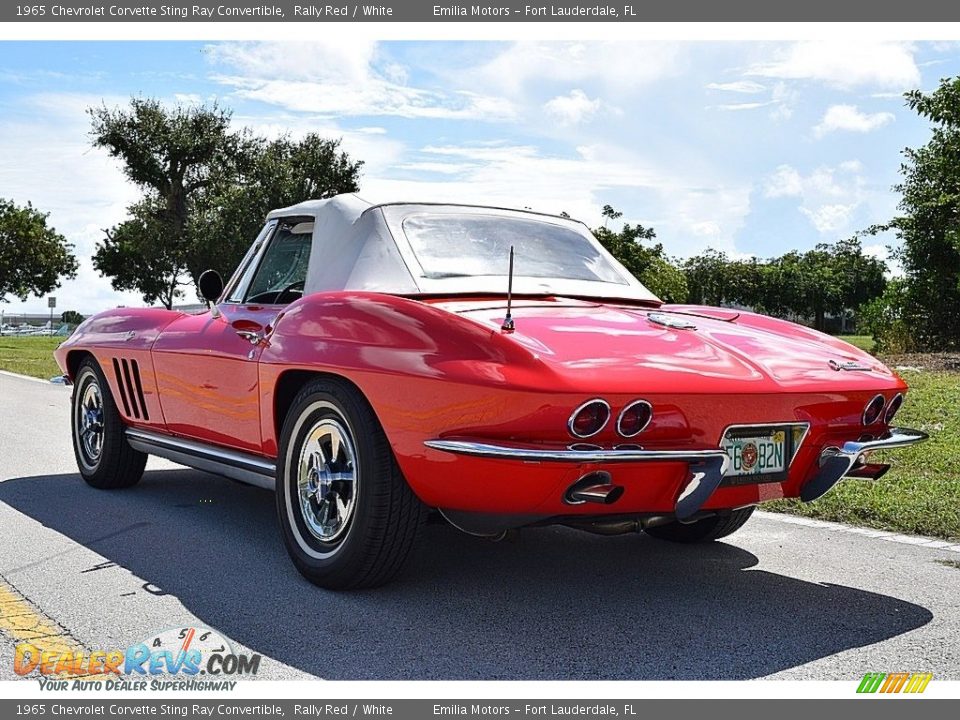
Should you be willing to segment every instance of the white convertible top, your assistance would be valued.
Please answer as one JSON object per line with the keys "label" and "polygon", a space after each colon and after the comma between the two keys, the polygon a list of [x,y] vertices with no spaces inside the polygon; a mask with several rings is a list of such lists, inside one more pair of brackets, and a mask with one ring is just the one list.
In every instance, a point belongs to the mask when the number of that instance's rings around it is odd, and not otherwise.
{"label": "white convertible top", "polygon": [[439,216],[451,216],[452,223],[471,215],[486,221],[499,217],[539,222],[573,231],[596,249],[596,258],[606,268],[611,281],[524,276],[524,263],[519,256],[515,265],[513,289],[516,294],[544,294],[652,301],[660,301],[603,248],[583,223],[564,217],[500,208],[465,205],[405,202],[374,205],[353,194],[341,194],[325,200],[311,200],[270,212],[267,220],[288,218],[313,219],[314,225],[311,254],[304,292],[359,290],[404,295],[506,293],[509,254],[491,248],[491,254],[498,252],[503,258],[491,257],[490,262],[503,271],[499,274],[477,274],[432,273],[423,268],[405,229],[404,220],[426,218],[434,222]]}

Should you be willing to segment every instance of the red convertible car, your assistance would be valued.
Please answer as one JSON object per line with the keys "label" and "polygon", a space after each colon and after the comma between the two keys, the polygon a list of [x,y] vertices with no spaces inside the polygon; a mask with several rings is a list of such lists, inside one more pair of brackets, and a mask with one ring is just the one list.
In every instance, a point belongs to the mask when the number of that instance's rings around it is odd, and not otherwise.
{"label": "red convertible car", "polygon": [[123,488],[139,482],[148,454],[274,489],[284,543],[298,569],[310,580],[329,589],[383,584],[398,572],[430,510],[468,533],[495,537],[516,527],[557,523],[603,534],[644,531],[657,538],[681,542],[710,541],[730,534],[745,523],[758,503],[779,498],[816,499],[845,477],[877,479],[889,468],[869,457],[872,451],[903,447],[926,439],[922,432],[892,426],[907,386],[875,358],[835,338],[781,320],[730,309],[663,304],[607,253],[584,225],[568,218],[497,208],[421,203],[369,204],[349,194],[274,211],[228,284],[210,270],[198,282],[211,307],[198,315],[167,309],[116,309],[89,318],[55,353],[73,391],[72,438],[82,478],[95,488]]}

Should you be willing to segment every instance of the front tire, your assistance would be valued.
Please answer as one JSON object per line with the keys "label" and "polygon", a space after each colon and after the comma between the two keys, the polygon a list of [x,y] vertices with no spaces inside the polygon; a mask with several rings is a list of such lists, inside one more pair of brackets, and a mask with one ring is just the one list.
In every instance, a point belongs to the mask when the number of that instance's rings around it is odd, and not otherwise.
{"label": "front tire", "polygon": [[714,541],[732,534],[745,524],[753,514],[755,506],[732,510],[729,514],[709,517],[687,524],[676,522],[655,526],[645,529],[646,533],[658,539],[681,543],[697,543]]}
{"label": "front tire", "polygon": [[375,587],[396,577],[407,557],[427,512],[404,480],[379,421],[362,395],[346,383],[325,379],[312,381],[299,392],[284,422],[278,456],[276,498],[279,523],[287,550],[299,572],[316,585],[335,590]]}
{"label": "front tire", "polygon": [[73,446],[80,474],[89,485],[98,489],[117,489],[131,487],[141,480],[148,455],[132,449],[126,439],[124,425],[107,382],[97,362],[89,356],[80,363],[76,374],[71,405],[71,419]]}

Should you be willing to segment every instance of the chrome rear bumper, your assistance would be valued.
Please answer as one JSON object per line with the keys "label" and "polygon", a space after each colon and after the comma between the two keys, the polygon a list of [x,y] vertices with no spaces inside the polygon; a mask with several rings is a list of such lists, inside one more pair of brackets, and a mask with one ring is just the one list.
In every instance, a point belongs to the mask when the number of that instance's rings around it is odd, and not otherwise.
{"label": "chrome rear bumper", "polygon": [[594,449],[546,449],[537,447],[500,445],[468,441],[444,440],[429,440],[424,442],[425,446],[437,450],[470,456],[538,462],[558,462],[579,464],[653,462],[698,462],[712,458],[725,458],[726,454],[722,449],[692,450],[646,450],[638,448]]}
{"label": "chrome rear bumper", "polygon": [[[436,439],[425,441],[425,447],[454,454],[485,458],[526,462],[551,462],[577,464],[601,464],[659,462],[686,463],[689,473],[683,489],[679,494],[675,507],[676,518],[681,521],[691,518],[698,512],[721,483],[729,463],[726,453],[722,448],[698,450],[648,450],[640,448],[617,448],[553,449],[530,446],[503,445],[473,441]],[[801,500],[810,501],[820,497],[854,469],[864,453],[881,450],[902,448],[927,440],[927,433],[905,428],[891,428],[883,437],[868,441],[846,442],[835,455],[825,460],[817,474],[805,483],[801,489]]]}
{"label": "chrome rear bumper", "polygon": [[834,485],[853,471],[861,457],[868,452],[903,448],[928,440],[928,435],[924,432],[907,428],[891,428],[882,438],[866,441],[847,441],[835,455],[828,457],[822,464],[818,473],[803,485],[800,497],[805,503],[817,499],[831,489]]}

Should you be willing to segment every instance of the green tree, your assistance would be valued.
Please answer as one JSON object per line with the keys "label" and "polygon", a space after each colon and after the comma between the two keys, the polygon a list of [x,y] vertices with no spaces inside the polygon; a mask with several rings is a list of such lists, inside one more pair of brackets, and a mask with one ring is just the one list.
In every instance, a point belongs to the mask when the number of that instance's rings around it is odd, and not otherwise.
{"label": "green tree", "polygon": [[61,322],[73,325],[80,325],[85,319],[83,315],[73,310],[66,310],[61,315]]}
{"label": "green tree", "polygon": [[831,249],[835,275],[839,288],[835,310],[841,313],[849,311],[856,313],[867,303],[883,295],[888,283],[886,278],[887,264],[878,258],[863,254],[860,238],[854,238],[838,241]]}
{"label": "green tree", "polygon": [[882,294],[867,301],[861,308],[858,320],[858,330],[873,336],[875,343],[875,351],[885,353],[901,353],[909,351],[913,345],[909,327],[903,320],[907,285],[905,279],[899,278],[889,282]]}
{"label": "green tree", "polygon": [[[666,256],[661,243],[645,245],[644,241],[651,242],[656,238],[655,230],[638,225],[633,226],[625,223],[619,232],[608,229],[605,225],[593,230],[594,234],[603,246],[641,282],[656,295],[667,302],[684,302],[687,297],[687,281],[683,274]],[[608,220],[619,220],[623,214],[609,205],[605,205],[602,214]]]}
{"label": "green tree", "polygon": [[943,79],[934,91],[927,93],[917,90],[906,93],[907,105],[932,124],[931,136],[927,144],[917,149],[905,148],[900,171],[903,179],[894,189],[901,193],[900,214],[886,225],[874,227],[871,231],[893,230],[902,243],[896,255],[903,267],[905,283],[903,289],[902,322],[911,329],[913,349],[926,350],[956,349],[960,343],[960,78]]}
{"label": "green tree", "polygon": [[93,145],[104,148],[121,161],[126,175],[143,193],[141,199],[128,208],[128,218],[106,232],[94,255],[94,265],[119,290],[139,291],[147,303],[159,302],[170,308],[204,269],[213,268],[225,275],[232,271],[255,236],[269,210],[308,199],[355,191],[361,165],[339,150],[339,140],[327,140],[312,134],[297,142],[286,137],[271,141],[254,135],[248,130],[231,131],[231,113],[215,105],[167,108],[156,100],[134,98],[126,109],[91,108]]}
{"label": "green tree", "polygon": [[272,141],[247,135],[238,143],[236,175],[230,182],[215,183],[197,201],[193,221],[196,237],[206,239],[216,238],[215,242],[196,242],[187,262],[188,273],[195,278],[206,269],[213,268],[226,277],[232,272],[261,228],[267,213],[276,208],[288,206],[307,199],[325,199],[341,193],[359,191],[358,178],[363,161],[352,161],[346,152],[342,151],[340,139],[326,139],[312,133],[297,141],[286,136]]}
{"label": "green tree", "polygon": [[181,293],[180,288],[187,283],[184,276],[194,239],[189,228],[193,201],[200,192],[231,174],[236,138],[229,132],[231,113],[216,107],[179,106],[170,110],[154,99],[132,98],[128,108],[90,108],[92,143],[120,160],[125,174],[144,194],[142,199],[128,208],[129,219],[105,232],[106,238],[98,246],[93,259],[95,268],[110,278],[114,289],[139,291],[147,303],[161,301],[168,309]]}
{"label": "green tree", "polygon": [[185,231],[181,239],[173,236],[164,201],[154,193],[148,193],[145,199],[128,207],[128,219],[105,231],[105,238],[98,243],[93,259],[94,266],[101,274],[110,278],[114,289],[140,292],[147,305],[160,301],[168,310],[183,293],[181,288],[192,284],[186,271],[192,244]]}
{"label": "green tree", "polygon": [[792,251],[766,262],[755,307],[773,315],[812,319],[815,329],[826,331],[826,314],[841,318],[857,311],[865,302],[882,294],[886,283],[885,276],[886,266],[883,261],[863,254],[860,242],[856,237],[833,244],[820,244],[805,253]]}
{"label": "green tree", "polygon": [[689,303],[717,306],[736,300],[733,296],[736,282],[732,275],[732,263],[724,252],[712,249],[708,249],[702,253],[687,259],[682,267],[687,282]]}
{"label": "green tree", "polygon": [[684,262],[683,269],[690,290],[689,302],[710,305],[735,304],[751,307],[763,312],[781,317],[810,318],[818,329],[826,329],[826,314],[842,317],[856,310],[866,302],[880,295],[884,291],[886,264],[863,253],[859,239],[853,238],[833,244],[820,244],[804,254],[795,250],[763,262],[755,258],[732,261],[723,252],[709,250]]}
{"label": "green tree", "polygon": [[61,277],[74,278],[78,265],[72,251],[73,246],[52,227],[47,224],[48,215],[38,211],[29,203],[25,206],[18,206],[6,199],[0,198],[0,302],[7,302],[10,294],[24,301],[31,295],[41,296],[60,286]]}

